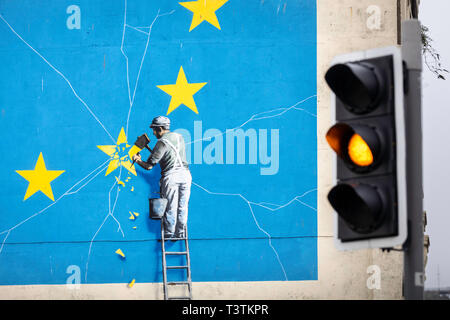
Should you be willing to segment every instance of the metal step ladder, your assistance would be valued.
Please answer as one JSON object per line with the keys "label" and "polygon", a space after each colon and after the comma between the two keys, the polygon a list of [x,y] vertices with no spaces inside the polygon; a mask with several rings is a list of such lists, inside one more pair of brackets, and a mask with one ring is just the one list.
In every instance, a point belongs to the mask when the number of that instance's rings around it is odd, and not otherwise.
{"label": "metal step ladder", "polygon": [[[190,258],[189,252],[188,239],[187,226],[185,227],[184,234],[184,238],[171,238],[166,240],[164,236],[164,224],[162,219],[161,221],[161,240],[162,256],[163,278],[164,300],[192,300],[192,283],[191,279]],[[174,240],[184,240],[185,251],[166,251],[165,246],[165,241],[171,241]],[[186,281],[168,281],[168,270],[178,270],[181,269],[185,269]],[[169,296],[168,289],[173,286],[187,286],[188,294],[187,296]],[[185,265],[168,266],[166,256],[175,255],[185,256]]]}

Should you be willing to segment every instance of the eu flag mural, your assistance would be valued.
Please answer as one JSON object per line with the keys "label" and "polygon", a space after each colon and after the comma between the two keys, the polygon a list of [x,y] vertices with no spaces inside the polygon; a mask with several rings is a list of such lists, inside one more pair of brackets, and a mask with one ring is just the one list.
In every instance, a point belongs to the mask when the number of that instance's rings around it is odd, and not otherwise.
{"label": "eu flag mural", "polygon": [[[152,149],[157,141],[149,127],[153,118],[161,114],[171,119],[171,129],[184,137],[192,182],[188,221],[192,281],[292,281],[317,279],[317,179],[316,0],[201,0],[187,1],[157,0],[1,1],[0,5],[0,120],[1,143],[0,174],[0,285],[98,283],[162,282],[160,221],[149,219],[149,198],[159,198],[160,166],[147,171],[132,163],[132,156],[139,151],[145,160],[150,153],[133,145],[138,136],[147,132]],[[180,242],[166,244],[175,248]]]}

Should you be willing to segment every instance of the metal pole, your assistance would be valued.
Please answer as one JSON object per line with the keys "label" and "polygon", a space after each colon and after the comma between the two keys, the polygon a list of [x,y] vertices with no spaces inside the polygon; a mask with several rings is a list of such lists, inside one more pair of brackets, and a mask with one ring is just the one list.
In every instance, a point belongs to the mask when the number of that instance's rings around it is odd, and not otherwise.
{"label": "metal pole", "polygon": [[407,197],[408,223],[408,238],[404,245],[404,261],[403,292],[405,300],[423,300],[424,258],[423,215],[422,163],[421,89],[422,57],[421,29],[419,20],[407,20],[402,23],[402,54],[403,60],[406,64],[406,75],[408,83],[408,92],[405,97],[405,111],[406,149]]}

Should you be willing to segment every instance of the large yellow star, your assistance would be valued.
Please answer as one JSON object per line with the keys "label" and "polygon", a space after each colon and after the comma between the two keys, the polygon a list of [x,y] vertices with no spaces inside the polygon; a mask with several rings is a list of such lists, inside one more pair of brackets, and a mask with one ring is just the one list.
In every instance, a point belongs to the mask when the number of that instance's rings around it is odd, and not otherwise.
{"label": "large yellow star", "polygon": [[168,85],[158,85],[157,87],[168,94],[172,96],[167,113],[167,115],[169,114],[183,103],[185,105],[193,111],[198,114],[198,112],[193,96],[196,92],[200,90],[203,86],[207,84],[206,82],[202,83],[188,83],[183,69],[181,65],[177,79],[176,84]]}
{"label": "large yellow star", "polygon": [[[141,149],[134,145],[130,147],[127,143],[127,138],[123,127],[122,127],[117,140],[116,145],[98,145],[97,147],[113,159],[110,162],[107,170],[105,176],[106,176],[120,166],[122,166],[130,172],[137,176],[136,171],[134,166],[130,160],[135,154],[141,150]],[[128,150],[128,152],[125,151]]]}
{"label": "large yellow star", "polygon": [[47,170],[45,164],[43,156],[41,152],[36,163],[34,170],[16,170],[16,172],[29,182],[29,184],[25,194],[24,201],[37,192],[40,191],[43,193],[53,201],[54,201],[54,197],[50,183],[65,171],[63,170]]}
{"label": "large yellow star", "polygon": [[229,0],[196,0],[198,1],[180,2],[179,4],[193,12],[193,17],[190,28],[189,32],[192,30],[205,20],[220,30],[220,25],[215,12],[216,11],[225,4]]}

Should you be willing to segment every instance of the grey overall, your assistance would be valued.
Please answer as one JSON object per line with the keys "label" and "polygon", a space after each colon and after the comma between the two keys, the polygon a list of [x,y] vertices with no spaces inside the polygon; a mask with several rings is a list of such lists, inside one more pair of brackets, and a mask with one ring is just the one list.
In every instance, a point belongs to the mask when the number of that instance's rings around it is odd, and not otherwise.
{"label": "grey overall", "polygon": [[[161,197],[168,200],[166,212],[163,218],[165,233],[165,237],[184,237],[184,229],[186,225],[188,217],[188,207],[192,178],[185,159],[185,147],[183,138],[179,133],[169,132],[159,139],[158,143],[163,143],[166,148],[164,160],[160,161],[162,172],[160,183]],[[162,166],[167,163],[164,168]]]}

